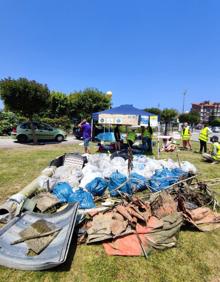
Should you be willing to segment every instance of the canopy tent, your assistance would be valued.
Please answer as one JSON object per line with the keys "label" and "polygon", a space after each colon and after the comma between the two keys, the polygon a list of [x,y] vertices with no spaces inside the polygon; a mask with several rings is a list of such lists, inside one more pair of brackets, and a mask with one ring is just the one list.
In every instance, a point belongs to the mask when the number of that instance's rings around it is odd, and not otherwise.
{"label": "canopy tent", "polygon": [[136,108],[132,105],[126,104],[125,105],[121,105],[117,107],[109,109],[104,111],[93,113],[92,116],[93,120],[98,120],[100,114],[104,114],[121,115],[128,115],[145,116],[155,116],[155,114],[152,114]]}
{"label": "canopy tent", "polygon": [[[136,108],[133,105],[127,104],[124,105],[122,105],[104,111],[98,112],[92,114],[92,128],[93,126],[93,121],[97,121],[101,124],[105,125],[116,124],[127,125],[131,125],[135,126],[138,125],[142,125],[147,126],[149,122],[152,125],[150,126],[154,126],[158,127],[158,135],[159,133],[159,116]],[[158,156],[159,154],[159,138],[158,140]]]}

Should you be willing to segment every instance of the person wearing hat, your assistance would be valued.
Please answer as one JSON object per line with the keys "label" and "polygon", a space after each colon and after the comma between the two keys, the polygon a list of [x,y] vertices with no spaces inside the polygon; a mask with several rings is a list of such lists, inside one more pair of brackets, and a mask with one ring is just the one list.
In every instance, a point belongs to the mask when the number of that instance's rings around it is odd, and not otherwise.
{"label": "person wearing hat", "polygon": [[210,154],[204,153],[202,156],[204,160],[210,162],[219,163],[220,161],[220,145],[218,136],[214,136],[210,138],[211,143],[212,141]]}
{"label": "person wearing hat", "polygon": [[191,137],[191,133],[187,122],[186,121],[183,125],[183,128],[181,132],[183,147],[183,148],[187,150],[188,148],[189,145],[189,149],[192,150],[191,142],[190,141]]}
{"label": "person wearing hat", "polygon": [[202,153],[204,149],[204,153],[208,152],[207,151],[207,148],[208,136],[211,132],[212,134],[212,132],[209,128],[206,123],[204,123],[199,135],[200,147],[200,153]]}
{"label": "person wearing hat", "polygon": [[127,134],[127,139],[126,137],[127,141],[127,142],[129,146],[130,147],[132,148],[134,143],[137,138],[137,135],[135,131],[135,128],[131,127],[131,132],[130,130]]}

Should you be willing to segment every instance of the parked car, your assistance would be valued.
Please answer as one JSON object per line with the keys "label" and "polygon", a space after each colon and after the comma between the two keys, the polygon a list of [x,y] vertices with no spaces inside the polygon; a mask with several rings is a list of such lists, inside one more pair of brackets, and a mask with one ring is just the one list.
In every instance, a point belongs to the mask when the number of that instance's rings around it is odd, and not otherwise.
{"label": "parked car", "polygon": [[83,139],[82,134],[81,128],[77,127],[73,127],[73,135],[76,137],[74,138],[81,140],[79,139]]}
{"label": "parked car", "polygon": [[[35,130],[36,135],[38,140],[54,140],[58,142],[61,142],[66,138],[67,134],[62,130],[57,128],[53,128],[53,127],[47,124],[43,123],[33,122],[33,123]],[[12,131],[11,135],[17,139],[19,143],[25,143],[29,141],[33,140],[32,132],[31,129],[30,122],[24,122],[17,126],[17,128]]]}
{"label": "parked car", "polygon": [[213,133],[220,133],[220,127],[216,126],[212,128]]}

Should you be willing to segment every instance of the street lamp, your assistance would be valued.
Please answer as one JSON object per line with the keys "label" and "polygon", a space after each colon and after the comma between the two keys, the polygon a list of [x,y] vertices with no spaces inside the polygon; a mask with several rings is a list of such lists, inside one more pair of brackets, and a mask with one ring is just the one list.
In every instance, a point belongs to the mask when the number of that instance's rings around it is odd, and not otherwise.
{"label": "street lamp", "polygon": [[183,102],[182,113],[186,112],[185,111],[185,97],[187,93],[187,90],[183,92]]}
{"label": "street lamp", "polygon": [[[107,91],[106,94],[107,98],[108,97],[111,102],[112,102],[112,91]],[[111,106],[110,107],[111,109]]]}

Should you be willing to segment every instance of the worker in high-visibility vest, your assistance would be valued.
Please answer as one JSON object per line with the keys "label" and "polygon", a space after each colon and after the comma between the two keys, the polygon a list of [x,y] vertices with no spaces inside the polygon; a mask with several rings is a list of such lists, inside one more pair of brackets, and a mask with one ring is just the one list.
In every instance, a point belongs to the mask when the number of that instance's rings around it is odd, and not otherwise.
{"label": "worker in high-visibility vest", "polygon": [[183,148],[187,150],[189,146],[190,151],[191,149],[192,151],[191,140],[190,142],[191,137],[191,133],[189,128],[188,123],[184,123],[183,126],[183,128],[181,132],[183,147]]}
{"label": "worker in high-visibility vest", "polygon": [[204,153],[202,156],[204,160],[209,162],[220,163],[220,145],[218,136],[214,136],[210,138],[211,143],[212,141],[210,154]]}
{"label": "worker in high-visibility vest", "polygon": [[148,126],[146,128],[143,126],[141,126],[141,136],[143,148],[144,150],[150,153],[152,153],[152,142],[153,130],[149,123]]}
{"label": "worker in high-visibility vest", "polygon": [[135,131],[135,128],[131,128],[131,132],[130,130],[127,134],[127,139],[126,137],[128,145],[132,148],[134,143],[137,138],[137,135]]}
{"label": "worker in high-visibility vest", "polygon": [[207,145],[209,134],[212,133],[212,132],[207,125],[207,124],[204,123],[199,135],[200,147],[200,153],[204,152],[203,151],[203,148],[205,153],[207,152]]}

